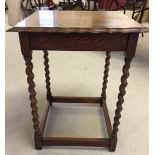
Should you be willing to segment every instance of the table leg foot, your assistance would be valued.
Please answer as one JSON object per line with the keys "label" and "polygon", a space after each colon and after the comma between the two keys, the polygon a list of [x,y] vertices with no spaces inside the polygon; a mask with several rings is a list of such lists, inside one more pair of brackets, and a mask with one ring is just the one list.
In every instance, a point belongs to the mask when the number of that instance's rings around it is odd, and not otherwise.
{"label": "table leg foot", "polygon": [[102,86],[103,84],[101,96],[102,100],[101,105],[100,103],[101,108],[103,104],[106,103],[106,91],[108,80],[108,78],[109,74],[108,76],[110,61],[111,55],[109,51],[106,52],[105,66],[103,67],[105,67],[103,81],[103,82]]}
{"label": "table leg foot", "polygon": [[41,136],[34,136],[35,147],[37,150],[41,150],[42,148]]}
{"label": "table leg foot", "polygon": [[109,147],[109,151],[111,152],[115,152],[117,143],[117,139],[113,139],[115,138],[111,139],[111,141]]}

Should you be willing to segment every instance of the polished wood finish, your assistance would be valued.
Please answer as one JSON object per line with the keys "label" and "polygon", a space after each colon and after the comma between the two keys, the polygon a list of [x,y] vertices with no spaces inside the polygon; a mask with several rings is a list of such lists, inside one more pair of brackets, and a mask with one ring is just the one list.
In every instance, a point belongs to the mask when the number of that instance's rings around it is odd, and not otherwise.
{"label": "polished wood finish", "polygon": [[142,25],[131,19],[127,16],[122,14],[122,13],[107,11],[36,11],[36,12],[24,20],[19,23],[9,31],[18,32],[55,32],[68,33],[75,32],[82,33],[86,32],[93,33],[101,33],[106,32],[110,33],[117,32],[125,33],[140,32],[148,32],[148,28]]}
{"label": "polished wood finish", "polygon": [[88,146],[103,147],[108,147],[110,143],[110,139],[108,138],[67,138],[63,137],[65,138],[61,137],[43,137],[42,140],[43,145],[48,145],[59,146],[63,145],[68,146]]}
{"label": "polished wood finish", "polygon": [[103,81],[103,82],[102,86],[103,84],[101,96],[102,97],[101,108],[102,106],[102,105],[106,103],[106,91],[108,80],[108,74],[109,70],[110,60],[111,56],[109,51],[107,52],[106,52],[105,67]]}
{"label": "polished wood finish", "polygon": [[68,103],[100,103],[101,101],[101,97],[75,97],[71,96],[73,97],[59,96],[52,96],[52,102],[59,102],[63,103],[61,102]]}
{"label": "polished wood finish", "polygon": [[[139,24],[125,16],[125,15],[113,12],[101,12],[69,11],[60,12],[50,11],[40,11],[34,13],[34,14],[18,24],[8,31],[15,31],[19,32],[21,51],[24,57],[26,65],[26,70],[29,94],[30,94],[30,99],[34,129],[34,137],[36,149],[41,149],[43,145],[62,145],[87,146],[108,147],[110,151],[115,151],[118,137],[117,138],[118,129],[120,122],[122,107],[124,101],[125,89],[127,85],[127,79],[129,75],[129,70],[131,61],[135,55],[138,38],[140,32],[148,32],[148,28],[144,27],[143,25]],[[39,119],[37,103],[35,87],[32,59],[32,54],[33,50],[40,50],[44,52],[44,57],[45,73],[47,93],[47,100],[51,103],[55,102],[70,103],[94,103],[100,105],[102,104],[102,108],[108,133],[108,138],[84,138],[44,137],[43,135],[50,106],[48,102],[46,105],[41,122],[40,124]],[[101,94],[101,97],[75,97],[53,96],[50,89],[49,63],[47,50],[56,50],[95,51],[93,52],[102,51],[107,51],[106,55],[104,76],[103,79],[103,86]],[[113,52],[121,51],[125,56],[125,63],[123,67],[123,74],[121,80],[115,114],[113,128],[112,127],[108,111],[106,100],[106,90],[107,86],[110,61],[110,51]]]}

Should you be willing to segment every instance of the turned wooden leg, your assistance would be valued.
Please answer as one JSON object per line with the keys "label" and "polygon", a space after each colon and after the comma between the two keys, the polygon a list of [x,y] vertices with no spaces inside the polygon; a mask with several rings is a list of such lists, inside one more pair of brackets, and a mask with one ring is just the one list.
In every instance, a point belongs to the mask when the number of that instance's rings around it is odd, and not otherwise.
{"label": "turned wooden leg", "polygon": [[46,95],[47,99],[50,103],[51,105],[52,103],[52,95],[50,87],[50,77],[49,73],[50,75],[49,66],[48,51],[46,50],[42,51],[44,52],[44,60],[45,72],[46,84],[47,94]]}
{"label": "turned wooden leg", "polygon": [[103,82],[102,86],[103,84],[101,96],[102,100],[101,105],[100,103],[101,108],[103,104],[106,103],[106,91],[108,80],[108,75],[110,62],[111,54],[110,56],[110,51],[108,51],[106,52],[105,67],[103,81]]}
{"label": "turned wooden leg", "polygon": [[111,143],[109,147],[109,151],[115,151],[117,143],[117,137],[118,127],[120,123],[121,113],[122,109],[122,105],[124,101],[124,96],[126,93],[125,89],[128,83],[127,84],[127,79],[129,76],[129,72],[130,64],[132,59],[130,58],[125,58],[125,65],[123,67],[123,74],[121,78],[121,83],[119,89],[118,100],[116,106],[114,121],[113,125],[113,129],[111,137]]}
{"label": "turned wooden leg", "polygon": [[38,112],[37,101],[36,97],[35,84],[33,80],[34,78],[34,74],[32,70],[33,69],[33,65],[31,61],[32,57],[33,56],[26,56],[24,57],[26,66],[27,81],[29,86],[28,89],[30,95],[29,96],[31,103],[32,115],[33,125],[34,131],[34,135],[35,145],[36,149],[41,149],[42,147],[41,138],[40,125]]}

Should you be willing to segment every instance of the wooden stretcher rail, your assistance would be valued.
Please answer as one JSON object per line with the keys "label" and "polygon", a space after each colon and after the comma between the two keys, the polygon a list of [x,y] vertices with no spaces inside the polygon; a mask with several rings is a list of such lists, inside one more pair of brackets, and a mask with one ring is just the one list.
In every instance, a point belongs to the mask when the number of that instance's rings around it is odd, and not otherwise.
{"label": "wooden stretcher rail", "polygon": [[68,146],[89,146],[104,147],[108,147],[110,143],[110,139],[108,138],[66,138],[62,137],[64,138],[60,137],[62,138],[58,137],[43,137],[42,140],[42,144],[48,146],[52,145],[55,146],[63,146],[61,145]]}
{"label": "wooden stretcher rail", "polygon": [[43,135],[46,123],[46,121],[49,109],[50,105],[48,101],[46,105],[47,106],[45,106],[42,118],[40,125],[41,133],[41,135]]}
{"label": "wooden stretcher rail", "polygon": [[52,102],[57,102],[72,103],[100,103],[101,101],[101,97],[73,97],[59,96],[52,96]]}
{"label": "wooden stretcher rail", "polygon": [[112,127],[109,114],[108,110],[107,105],[105,102],[103,105],[103,110],[105,121],[108,134],[109,138],[111,138],[112,131]]}

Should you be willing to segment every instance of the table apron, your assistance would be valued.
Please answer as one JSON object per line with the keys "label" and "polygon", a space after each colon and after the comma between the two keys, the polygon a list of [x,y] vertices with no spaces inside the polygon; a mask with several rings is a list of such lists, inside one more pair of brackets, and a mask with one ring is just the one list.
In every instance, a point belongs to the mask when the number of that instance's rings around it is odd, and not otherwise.
{"label": "table apron", "polygon": [[30,46],[31,50],[44,50],[44,49],[48,50],[52,50],[71,51],[126,51],[128,39],[129,34],[117,33],[93,33],[95,34],[89,33],[29,33]]}

